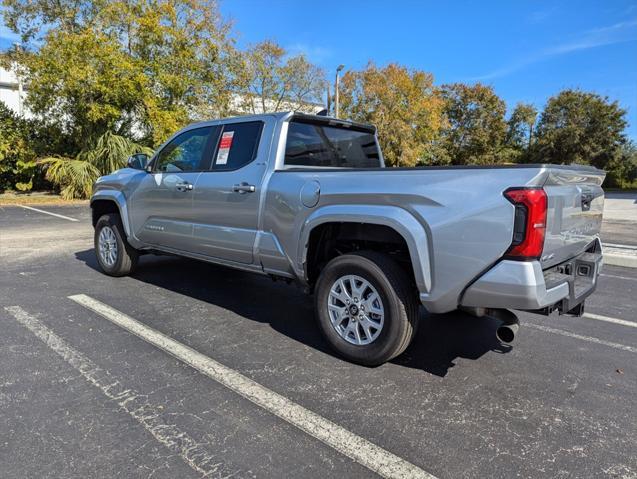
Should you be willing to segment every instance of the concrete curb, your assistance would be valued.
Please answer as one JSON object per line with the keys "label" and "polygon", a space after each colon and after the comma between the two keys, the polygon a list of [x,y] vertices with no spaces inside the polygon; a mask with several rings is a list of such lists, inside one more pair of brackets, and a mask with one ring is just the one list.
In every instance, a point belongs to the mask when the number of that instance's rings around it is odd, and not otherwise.
{"label": "concrete curb", "polygon": [[604,253],[603,258],[604,264],[607,265],[619,266],[631,268],[637,268],[637,256],[626,255],[614,254],[610,254]]}
{"label": "concrete curb", "polygon": [[630,245],[608,244],[603,244],[603,252],[604,264],[618,266],[633,268],[637,268],[637,247]]}

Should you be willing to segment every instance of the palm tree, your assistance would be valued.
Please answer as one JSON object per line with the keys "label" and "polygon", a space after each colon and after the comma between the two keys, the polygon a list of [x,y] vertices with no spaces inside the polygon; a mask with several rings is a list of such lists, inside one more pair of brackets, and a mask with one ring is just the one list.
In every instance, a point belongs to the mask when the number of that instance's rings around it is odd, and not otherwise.
{"label": "palm tree", "polygon": [[108,131],[97,139],[93,146],[80,152],[75,158],[62,157],[58,156],[42,158],[37,162],[46,168],[46,178],[59,187],[62,199],[87,198],[91,195],[93,184],[98,177],[109,173],[125,166],[128,157],[137,153],[145,153],[152,156],[153,150],[124,137]]}

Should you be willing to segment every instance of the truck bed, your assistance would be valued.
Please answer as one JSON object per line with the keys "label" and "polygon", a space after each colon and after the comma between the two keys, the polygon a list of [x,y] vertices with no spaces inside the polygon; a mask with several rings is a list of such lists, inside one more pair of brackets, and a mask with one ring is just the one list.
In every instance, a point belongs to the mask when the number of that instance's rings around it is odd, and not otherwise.
{"label": "truck bed", "polygon": [[[601,226],[604,172],[590,166],[530,164],[526,165],[417,167],[409,168],[319,168],[289,167],[275,171],[269,180],[264,211],[264,230],[273,232],[288,258],[303,258],[303,242],[289,241],[292,229],[302,229],[316,223],[321,215],[340,218],[344,221],[364,221],[371,215],[385,215],[387,225],[403,223],[406,216],[411,217],[424,232],[422,256],[426,256],[427,266],[413,264],[423,303],[433,312],[448,311],[457,308],[463,289],[502,258],[511,245],[515,208],[503,195],[511,187],[543,187],[547,194],[548,203],[545,245],[540,262],[541,269],[548,269],[583,252],[597,239]],[[318,204],[310,208],[290,209],[289,205],[298,203],[299,194],[311,183],[316,185],[319,197]],[[287,274],[304,275],[304,264],[287,262],[271,257],[265,259],[264,266],[276,271],[286,264]],[[422,270],[422,276],[418,277],[418,269]]]}

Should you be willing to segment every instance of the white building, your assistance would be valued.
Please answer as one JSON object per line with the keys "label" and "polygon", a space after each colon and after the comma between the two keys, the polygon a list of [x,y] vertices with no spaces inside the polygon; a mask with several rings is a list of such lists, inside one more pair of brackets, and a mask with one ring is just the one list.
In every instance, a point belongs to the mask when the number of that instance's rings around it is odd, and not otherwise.
{"label": "white building", "polygon": [[21,83],[13,72],[0,68],[0,100],[9,108],[19,115],[25,113],[23,106],[24,105],[25,93],[22,87]]}
{"label": "white building", "polygon": [[288,99],[283,99],[279,101],[267,98],[264,100],[257,95],[247,94],[248,95],[234,94],[230,102],[230,106],[232,114],[241,115],[260,114],[275,111],[298,111],[304,113],[315,114],[326,108],[324,104],[315,102],[305,101],[300,102]]}

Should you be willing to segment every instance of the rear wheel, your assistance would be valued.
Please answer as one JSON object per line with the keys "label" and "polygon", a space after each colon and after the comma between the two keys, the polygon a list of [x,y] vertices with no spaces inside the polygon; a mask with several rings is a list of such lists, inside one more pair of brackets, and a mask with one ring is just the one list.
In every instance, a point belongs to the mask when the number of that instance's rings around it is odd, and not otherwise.
{"label": "rear wheel", "polygon": [[322,332],[332,347],[348,360],[370,366],[379,365],[402,353],[410,343],[414,333],[418,317],[418,304],[414,289],[406,273],[387,255],[371,251],[344,255],[335,258],[326,265],[317,282],[315,296],[315,306],[318,319]]}
{"label": "rear wheel", "polygon": [[128,243],[125,236],[121,219],[118,214],[110,213],[100,217],[95,226],[94,242],[94,246],[98,262],[103,272],[111,276],[123,276],[132,272],[136,265],[138,260],[138,252],[132,247]]}

